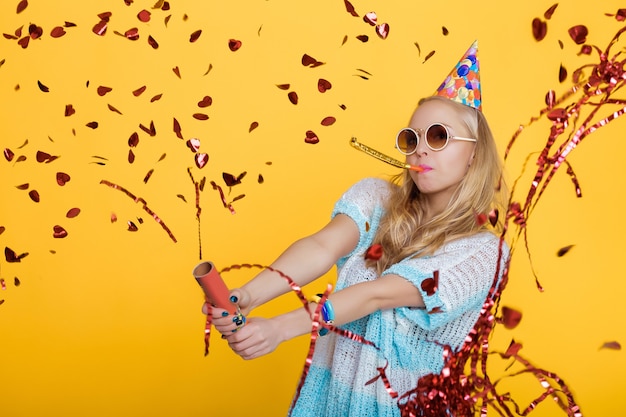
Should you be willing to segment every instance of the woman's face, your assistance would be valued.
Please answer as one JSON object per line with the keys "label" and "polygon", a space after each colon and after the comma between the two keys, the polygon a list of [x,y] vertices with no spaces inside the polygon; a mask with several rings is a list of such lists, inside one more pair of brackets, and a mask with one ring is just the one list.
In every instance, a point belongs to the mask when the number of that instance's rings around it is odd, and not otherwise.
{"label": "woman's face", "polygon": [[464,124],[460,115],[450,104],[437,100],[432,100],[423,103],[417,108],[412,117],[409,126],[419,132],[419,141],[416,152],[406,157],[406,163],[413,165],[419,165],[426,169],[422,172],[410,171],[410,174],[420,193],[427,197],[428,201],[441,208],[445,207],[459,184],[466,174],[473,158],[475,146],[475,142],[449,139],[447,146],[439,151],[433,151],[426,144],[424,138],[424,132],[430,125],[437,123],[445,125],[448,129],[450,136],[471,137]]}

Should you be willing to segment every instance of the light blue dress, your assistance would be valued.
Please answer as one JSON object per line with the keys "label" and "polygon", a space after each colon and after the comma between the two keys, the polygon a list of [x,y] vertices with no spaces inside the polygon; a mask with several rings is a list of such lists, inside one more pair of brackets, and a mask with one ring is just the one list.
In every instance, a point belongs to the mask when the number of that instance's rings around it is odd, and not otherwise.
{"label": "light blue dress", "polygon": [[[419,378],[430,373],[439,373],[443,366],[443,346],[448,345],[455,349],[459,349],[475,323],[495,277],[497,262],[504,262],[509,250],[503,246],[505,256],[499,256],[500,238],[489,232],[484,232],[446,244],[430,257],[408,258],[392,266],[382,274],[399,274],[420,289],[426,309],[404,307],[376,312],[342,327],[374,343],[379,349],[331,333],[318,338],[309,373],[296,403],[292,404],[291,415],[295,417],[400,417],[397,401],[390,396],[381,378],[369,385],[365,384],[378,375],[377,368],[387,365],[386,374],[394,391],[402,394],[416,387]],[[376,279],[377,275],[374,270],[365,266],[365,252],[371,245],[383,213],[383,207],[390,191],[390,183],[381,179],[367,178],[353,185],[337,202],[332,215],[344,214],[353,219],[360,231],[359,243],[353,252],[338,262],[337,290],[365,281]],[[432,278],[434,271],[438,271],[439,285],[434,294],[426,284],[422,290],[422,281]]]}

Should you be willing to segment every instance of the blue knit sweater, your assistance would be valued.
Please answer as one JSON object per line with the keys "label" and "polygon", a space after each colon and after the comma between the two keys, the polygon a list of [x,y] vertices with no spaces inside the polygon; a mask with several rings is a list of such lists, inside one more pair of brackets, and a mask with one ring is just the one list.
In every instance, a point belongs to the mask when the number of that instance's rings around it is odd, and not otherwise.
{"label": "blue knit sweater", "polygon": [[[420,377],[430,373],[439,373],[443,366],[443,346],[448,345],[455,349],[460,348],[479,316],[480,310],[494,279],[498,257],[499,238],[488,231],[446,244],[432,256],[406,259],[392,266],[382,274],[399,274],[415,285],[421,292],[426,309],[404,307],[376,312],[342,327],[374,343],[380,350],[332,333],[318,339],[309,373],[296,403],[292,404],[291,415],[295,417],[399,417],[400,413],[397,403],[388,393],[382,380],[366,385],[370,380],[378,375],[377,368],[387,366],[386,373],[393,389],[401,394],[415,388]],[[383,205],[389,194],[390,184],[382,179],[368,178],[353,185],[337,202],[332,215],[344,214],[353,219],[360,231],[359,243],[352,253],[338,261],[337,291],[360,282],[376,279],[377,275],[373,269],[366,267],[364,253],[371,245],[384,211]],[[433,271],[439,271],[439,286],[434,293],[422,289],[422,281],[433,277]]]}

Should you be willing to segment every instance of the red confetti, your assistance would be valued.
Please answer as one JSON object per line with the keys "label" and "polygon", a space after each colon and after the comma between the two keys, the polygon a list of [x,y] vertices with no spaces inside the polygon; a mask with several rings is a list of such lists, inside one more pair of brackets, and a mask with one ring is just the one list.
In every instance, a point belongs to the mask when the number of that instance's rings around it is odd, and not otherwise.
{"label": "red confetti", "polygon": [[92,122],[90,122],[85,125],[88,127],[94,129],[96,129],[98,126],[99,125],[98,122],[94,121]]}
{"label": "red confetti", "polygon": [[602,349],[621,350],[621,345],[619,342],[615,341],[610,341],[612,342],[606,342],[599,348]]}
{"label": "red confetti", "polygon": [[377,25],[376,28],[376,32],[378,36],[382,39],[386,39],[388,37],[390,28],[388,24],[386,23],[382,23],[384,24]]}
{"label": "red confetti", "polygon": [[161,99],[162,98],[162,94],[158,94],[154,96],[150,99],[150,102],[155,102]]}
{"label": "red confetti", "polygon": [[106,34],[108,24],[106,20],[100,20],[92,29],[92,30],[96,35],[101,36],[102,36]]}
{"label": "red confetti", "polygon": [[10,148],[5,148],[3,153],[6,160],[10,162],[11,162],[14,157],[14,152],[9,149]]}
{"label": "red confetti", "polygon": [[556,94],[554,90],[551,90],[546,93],[545,100],[546,106],[547,104],[548,109],[552,109],[554,107],[556,98]]}
{"label": "red confetti", "polygon": [[227,186],[231,187],[240,184],[242,179],[244,178],[247,173],[245,171],[236,177],[234,175],[224,172],[222,174],[223,179]]}
{"label": "red confetti", "polygon": [[65,116],[68,117],[74,114],[75,114],[76,111],[75,110],[71,104],[67,104],[65,108]]}
{"label": "red confetti", "polygon": [[136,97],[140,95],[146,90],[146,86],[143,86],[133,91],[132,94]]}
{"label": "red confetti", "polygon": [[131,232],[135,232],[138,231],[138,226],[137,228],[136,224],[131,221],[128,221],[127,223],[128,227],[127,230]]}
{"label": "red confetti", "polygon": [[202,30],[198,30],[194,32],[190,35],[190,37],[189,42],[192,43],[196,42],[200,36],[202,32]]}
{"label": "red confetti", "polygon": [[22,0],[18,3],[16,11],[17,15],[27,8],[28,4],[28,1],[26,0]]}
{"label": "red confetti", "polygon": [[504,326],[508,329],[512,329],[516,327],[520,322],[522,317],[522,313],[509,307],[503,306],[502,311],[502,316],[501,321]]}
{"label": "red confetti", "polygon": [[538,18],[534,18],[532,22],[532,29],[533,35],[536,41],[540,41],[544,39],[547,33],[547,23]]}
{"label": "red confetti", "polygon": [[558,3],[556,3],[547,10],[544,13],[544,17],[546,20],[550,20],[558,5]]}
{"label": "red confetti", "polygon": [[335,117],[329,116],[327,117],[326,117],[321,121],[321,125],[325,126],[329,126],[335,123],[336,120]]}
{"label": "red confetti", "polygon": [[153,137],[156,136],[156,129],[153,121],[151,121],[149,127],[144,126],[143,124],[139,124],[139,126],[144,132]]}
{"label": "red confetti", "polygon": [[147,183],[151,177],[154,171],[154,169],[150,169],[145,176],[143,180],[143,182],[147,184]]}
{"label": "red confetti", "polygon": [[588,34],[588,30],[586,26],[582,25],[572,26],[568,31],[568,32],[573,41],[577,44],[582,44],[586,42],[586,38]]}
{"label": "red confetti", "polygon": [[99,14],[98,13],[98,17],[102,20],[108,22],[110,17],[112,16],[112,13],[110,12],[104,12]]}
{"label": "red confetti", "polygon": [[294,91],[292,91],[288,93],[288,96],[289,100],[292,104],[297,105],[298,103],[298,96],[296,92]]}
{"label": "red confetti", "polygon": [[442,33],[445,37],[446,36],[449,34],[449,30],[444,26],[442,28]]}
{"label": "red confetti", "polygon": [[137,18],[142,22],[149,22],[151,17],[151,13],[147,10],[144,9],[138,13]]}
{"label": "red confetti", "polygon": [[52,28],[50,35],[54,38],[58,38],[64,36],[66,33],[63,27],[59,26]]}
{"label": "red confetti", "polygon": [[178,138],[183,140],[182,129],[179,122],[178,122],[176,118],[173,118],[173,130]]}
{"label": "red confetti", "polygon": [[369,12],[365,14],[363,18],[363,21],[371,25],[371,26],[375,26],[377,22],[377,16],[375,12]]}
{"label": "red confetti", "polygon": [[58,156],[53,156],[45,152],[39,151],[37,151],[36,156],[36,158],[37,162],[42,163],[48,163],[58,159]]}
{"label": "red confetti", "polygon": [[319,142],[319,138],[317,136],[313,131],[309,130],[306,133],[305,142],[309,144],[316,144]]}
{"label": "red confetti", "polygon": [[356,12],[353,5],[352,5],[350,1],[346,0],[344,0],[344,2],[347,12],[351,14],[352,16],[357,17],[359,16]]}
{"label": "red confetti", "polygon": [[493,228],[498,223],[499,213],[498,209],[492,209],[489,214],[489,221]]}
{"label": "red confetti", "polygon": [[567,72],[566,68],[562,65],[560,65],[559,72],[559,82],[564,82],[567,78]]}
{"label": "red confetti", "polygon": [[198,153],[196,154],[195,155],[195,162],[197,167],[201,169],[208,163],[209,158],[208,154],[204,153]]}
{"label": "red confetti", "polygon": [[208,120],[209,118],[209,116],[203,113],[195,113],[194,115],[193,113],[193,118],[197,119],[198,120]]}
{"label": "red confetti", "polygon": [[364,43],[366,43],[369,39],[370,38],[366,35],[360,35],[356,36],[357,39]]}
{"label": "red confetti", "polygon": [[70,177],[68,174],[61,172],[57,172],[56,176],[56,180],[58,184],[58,185],[63,186],[68,182],[70,181]]}
{"label": "red confetti", "polygon": [[129,29],[124,33],[124,36],[128,39],[132,41],[135,41],[139,39],[139,31],[137,27]]}
{"label": "red confetti", "polygon": [[112,91],[112,88],[104,86],[99,86],[97,89],[97,93],[99,96],[103,96]]}
{"label": "red confetti", "polygon": [[30,196],[31,200],[37,203],[41,202],[40,201],[40,197],[39,193],[35,190],[31,190],[29,193],[29,198]]}
{"label": "red confetti", "polygon": [[29,183],[24,183],[26,184],[23,184],[16,186],[17,189],[22,190],[27,190],[29,187]]}
{"label": "red confetti", "polygon": [[39,88],[42,92],[49,92],[49,88],[39,81],[37,81]]}
{"label": "red confetti", "polygon": [[28,256],[28,252],[17,255],[15,251],[14,251],[8,247],[5,247],[5,260],[10,263],[22,262],[20,261],[27,256]]}
{"label": "red confetti", "polygon": [[4,231],[7,229],[3,226],[0,226],[0,236],[3,232],[4,234]]}
{"label": "red confetti", "polygon": [[178,66],[177,66],[172,69],[173,71],[180,80],[181,77],[180,70]]}
{"label": "red confetti", "polygon": [[157,41],[150,35],[149,34],[148,41],[149,45],[154,49],[158,49],[159,45]]}
{"label": "red confetti", "polygon": [[378,244],[374,244],[368,248],[365,254],[365,259],[367,259],[375,261],[379,260],[382,256],[384,252],[382,245]]}
{"label": "red confetti", "polygon": [[43,28],[34,24],[30,24],[29,27],[29,34],[32,39],[36,39],[40,38],[43,34]]}
{"label": "red confetti", "polygon": [[476,223],[478,226],[482,226],[482,225],[486,224],[486,223],[488,219],[487,215],[484,213],[475,213],[475,217]]}
{"label": "red confetti", "polygon": [[621,22],[622,21],[626,20],[626,9],[619,9],[616,14],[615,16],[616,20]]}
{"label": "red confetti", "polygon": [[198,107],[204,108],[212,105],[212,98],[209,96],[204,96],[202,100],[198,102]]}
{"label": "red confetti", "polygon": [[305,66],[313,68],[322,65],[326,64],[324,63],[319,61],[305,53],[302,57],[301,62],[303,66]]}
{"label": "red confetti", "polygon": [[113,106],[109,104],[107,104],[108,109],[113,112],[122,115],[122,112]]}
{"label": "red confetti", "polygon": [[557,252],[557,256],[560,257],[561,257],[568,253],[574,246],[575,245],[569,245],[559,249]]}
{"label": "red confetti", "polygon": [[279,89],[284,90],[288,90],[290,88],[290,84],[278,84],[276,85]]}
{"label": "red confetti", "polygon": [[26,49],[28,45],[30,40],[30,36],[26,36],[22,38],[17,42],[23,49]]}
{"label": "red confetti", "polygon": [[[264,182],[264,178],[261,173],[260,175],[259,173],[257,180],[257,181],[259,184],[263,184]],[[1,230],[0,232],[1,234]]]}
{"label": "red confetti", "polygon": [[68,218],[74,218],[78,216],[80,214],[81,210],[78,208],[73,208],[67,211],[66,216]]}
{"label": "red confetti", "polygon": [[196,138],[191,138],[193,139],[189,139],[186,143],[187,147],[193,151],[194,153],[198,151],[200,147],[200,140]]}
{"label": "red confetti", "polygon": [[434,50],[430,52],[429,52],[424,59],[422,63],[425,63],[427,61],[434,55],[436,51]]}
{"label": "red confetti", "polygon": [[242,45],[242,42],[238,40],[232,39],[230,39],[228,43],[228,46],[230,50],[234,52],[240,49]]}
{"label": "red confetti", "polygon": [[130,164],[134,163],[135,159],[135,155],[131,148],[128,153],[128,155],[127,159]]}
{"label": "red confetti", "polygon": [[139,141],[139,134],[138,136],[137,132],[133,132],[129,138],[127,142],[129,147],[135,147],[138,145]]}
{"label": "red confetti", "polygon": [[251,132],[259,126],[259,123],[255,121],[251,123],[249,129],[249,133]]}
{"label": "red confetti", "polygon": [[421,288],[425,293],[426,291],[427,296],[431,296],[434,295],[438,288],[439,271],[434,271],[433,273],[433,277],[424,279],[421,283]]}
{"label": "red confetti", "polygon": [[320,78],[318,81],[318,88],[319,92],[324,93],[332,88],[332,84],[328,81],[324,79]]}
{"label": "red confetti", "polygon": [[55,225],[53,228],[53,237],[56,238],[65,238],[68,234],[66,230],[62,227],[58,225]]}

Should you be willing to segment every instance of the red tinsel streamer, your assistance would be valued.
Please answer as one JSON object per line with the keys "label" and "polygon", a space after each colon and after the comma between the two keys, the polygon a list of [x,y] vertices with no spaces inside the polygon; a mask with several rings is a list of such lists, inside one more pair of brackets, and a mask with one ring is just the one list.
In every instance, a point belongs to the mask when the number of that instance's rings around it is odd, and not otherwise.
{"label": "red tinsel streamer", "polygon": [[[201,219],[200,215],[202,211],[200,205],[200,185],[194,178],[190,167],[187,170],[191,180],[194,185],[195,195],[196,219],[198,223],[198,235],[199,255],[199,259],[202,260],[202,251],[201,228]],[[209,331],[210,332],[210,323],[208,323]]]}
{"label": "red tinsel streamer", "polygon": [[116,189],[122,192],[128,196],[136,202],[142,203],[143,210],[147,212],[157,223],[159,223],[173,241],[177,243],[177,241],[170,229],[166,225],[159,217],[156,213],[149,208],[146,201],[142,198],[136,196],[125,188],[113,183],[106,180],[101,180],[100,183],[108,186],[114,189]]}

